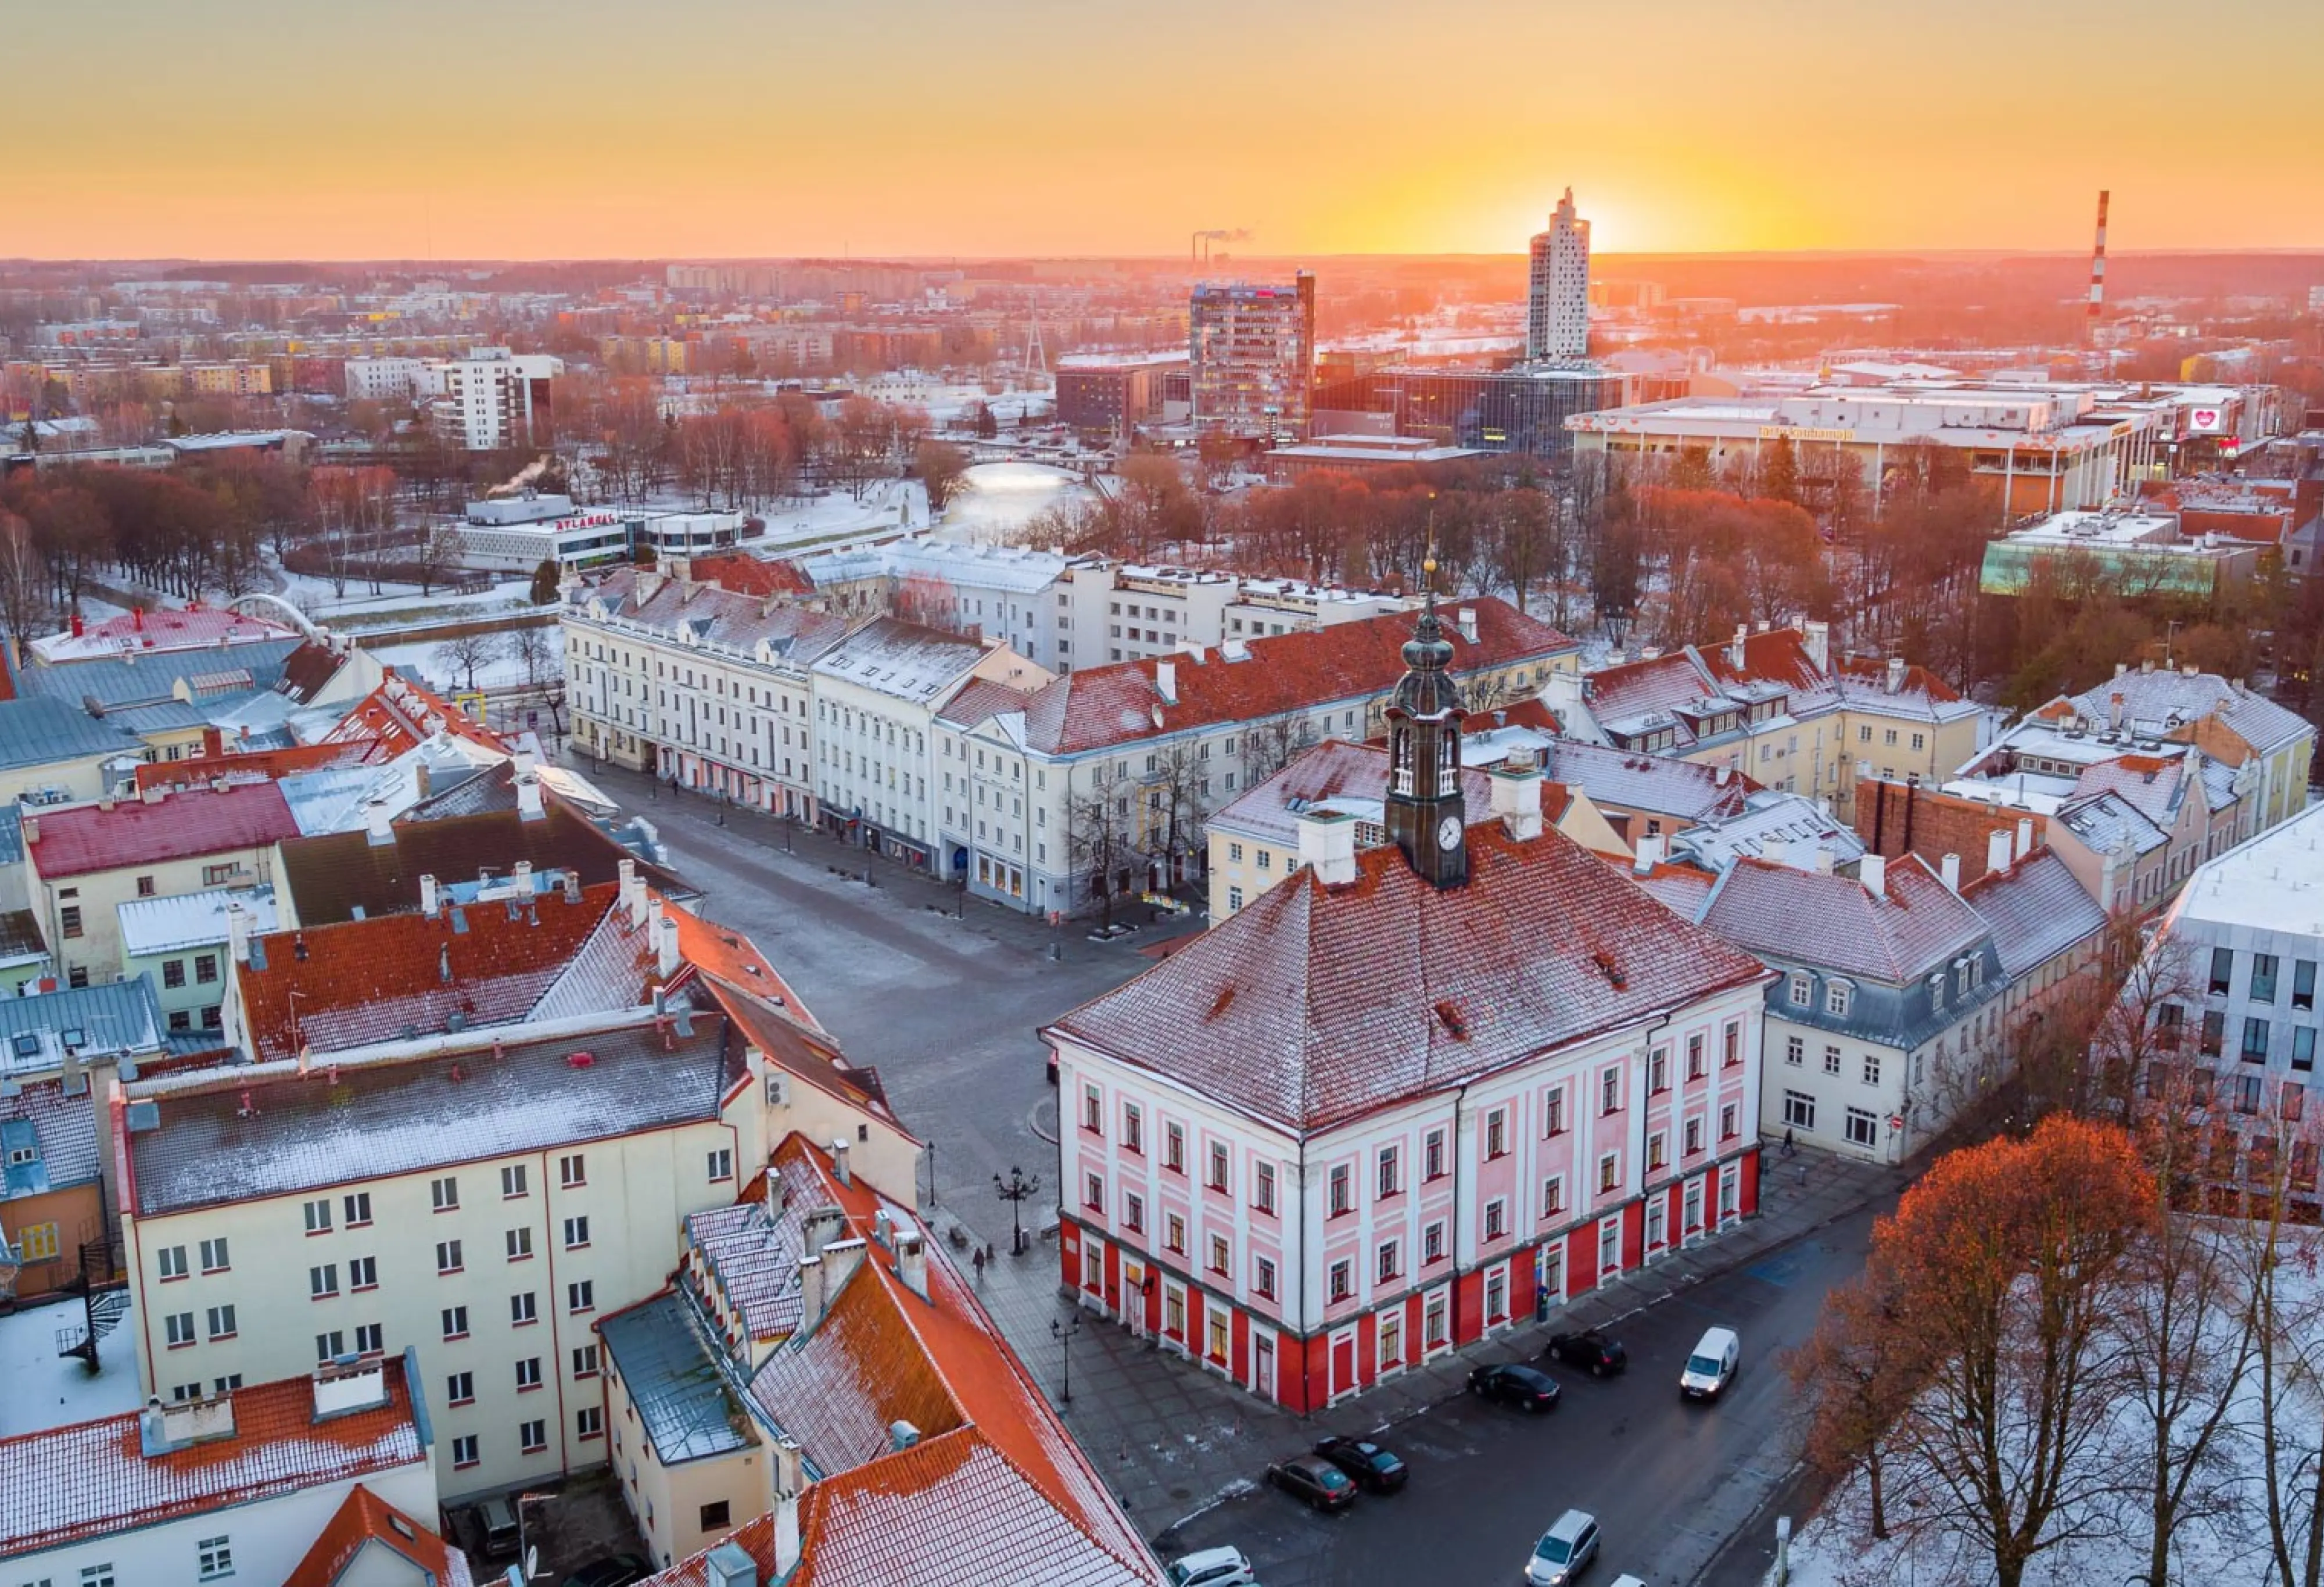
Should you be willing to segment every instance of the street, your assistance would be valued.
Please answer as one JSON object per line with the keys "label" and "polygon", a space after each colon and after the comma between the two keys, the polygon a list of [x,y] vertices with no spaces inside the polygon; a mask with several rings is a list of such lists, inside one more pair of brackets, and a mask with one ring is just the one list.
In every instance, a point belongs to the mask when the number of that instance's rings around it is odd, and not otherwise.
{"label": "street", "polygon": [[[1609,1329],[1630,1352],[1627,1375],[1601,1381],[1565,1366],[1547,1366],[1564,1391],[1558,1410],[1540,1417],[1464,1397],[1391,1426],[1379,1438],[1411,1463],[1411,1483],[1398,1495],[1363,1498],[1337,1518],[1314,1514],[1286,1494],[1265,1488],[1220,1505],[1177,1530],[1174,1551],[1232,1543],[1251,1557],[1266,1587],[1318,1587],[1323,1583],[1517,1582],[1536,1537],[1569,1506],[1594,1513],[1605,1537],[1597,1578],[1632,1573],[1660,1587],[1692,1584],[1793,1462],[1792,1392],[1777,1356],[1811,1332],[1824,1292],[1859,1267],[1869,1243],[1869,1208],[1751,1264],[1657,1302]],[[1720,1403],[1687,1403],[1676,1389],[1682,1363],[1702,1329],[1718,1323],[1736,1327],[1743,1342],[1742,1369]]]}

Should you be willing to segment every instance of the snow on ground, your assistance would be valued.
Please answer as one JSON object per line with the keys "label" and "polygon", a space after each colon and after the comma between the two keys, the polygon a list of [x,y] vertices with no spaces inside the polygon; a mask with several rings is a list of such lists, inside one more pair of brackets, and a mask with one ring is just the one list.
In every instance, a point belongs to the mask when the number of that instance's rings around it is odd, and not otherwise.
{"label": "snow on ground", "polygon": [[143,1403],[134,1364],[135,1321],[134,1308],[100,1343],[101,1374],[90,1378],[80,1360],[58,1357],[55,1334],[60,1329],[79,1327],[84,1317],[81,1301],[73,1298],[22,1311],[0,1319],[0,1438],[82,1423],[139,1408]]}
{"label": "snow on ground", "polygon": [[[469,676],[464,668],[455,668],[439,655],[440,641],[366,648],[387,667],[409,669],[439,693],[466,690]],[[529,682],[524,666],[513,654],[510,634],[486,636],[498,644],[494,659],[475,669],[475,685],[479,690],[491,691],[523,687]],[[549,625],[539,630],[549,647],[543,660],[539,664],[534,680],[547,685],[561,677],[563,632],[560,625]]]}
{"label": "snow on ground", "polygon": [[[1794,1536],[1788,1587],[1889,1587],[1924,1582],[1978,1587],[1994,1580],[1989,1562],[1957,1537],[1923,1537],[1915,1546],[1896,1534],[1878,1544],[1870,1539],[1867,1487],[1860,1475],[1840,1485]],[[2178,1527],[2172,1555],[2172,1581],[2193,1583],[2257,1582],[2267,1573],[2262,1555],[2268,1536],[2259,1426],[2258,1369],[2255,1363],[2238,1392],[2236,1406],[2215,1444],[2222,1463],[2209,1477],[2224,1501],[2219,1514],[2191,1515]],[[2038,1555],[2024,1573],[2024,1587],[2106,1587],[2144,1581],[2153,1530],[2144,1492],[2134,1488],[2107,1513],[2092,1514],[2080,1538]],[[2279,1313],[2305,1318],[2324,1335],[2324,1237],[2313,1237],[2282,1259],[2276,1271]],[[2314,1386],[2283,1387],[2279,1378],[2279,1420],[2294,1440],[2313,1441],[2324,1398]],[[2117,1410],[2132,1441],[2152,1435],[2138,1400],[2131,1397]],[[1893,1526],[1904,1520],[1892,1484],[1888,1512]],[[2312,1472],[2289,1477],[2297,1490]],[[2305,1347],[2312,1356],[2324,1338],[2310,1338]],[[2287,1468],[2295,1462],[2297,1450],[2283,1454]],[[2202,1507],[2190,1494],[2190,1512]]]}
{"label": "snow on ground", "polygon": [[424,621],[432,616],[480,614],[530,607],[530,576],[509,576],[484,590],[463,595],[439,584],[431,594],[422,595],[416,585],[384,584],[383,595],[372,595],[367,579],[349,579],[346,599],[336,596],[330,578],[276,571],[285,586],[281,596],[318,621],[353,630],[395,625],[408,618]]}
{"label": "snow on ground", "polygon": [[782,554],[883,534],[894,534],[927,529],[929,519],[925,490],[917,480],[883,480],[872,483],[860,503],[847,491],[835,491],[800,502],[777,503],[754,512],[767,525],[764,536],[746,542],[744,549],[760,555]]}
{"label": "snow on ground", "polygon": [[1007,540],[1030,519],[1056,505],[1093,499],[1093,494],[1070,471],[1039,464],[1006,462],[977,465],[965,471],[940,521],[943,528],[973,541],[993,543]]}

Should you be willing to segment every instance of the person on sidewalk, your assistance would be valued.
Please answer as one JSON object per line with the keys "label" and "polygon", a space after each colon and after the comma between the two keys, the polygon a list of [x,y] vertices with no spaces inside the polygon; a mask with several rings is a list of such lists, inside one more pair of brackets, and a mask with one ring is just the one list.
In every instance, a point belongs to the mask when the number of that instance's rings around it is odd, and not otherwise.
{"label": "person on sidewalk", "polygon": [[1794,1156],[1796,1150],[1793,1128],[1787,1127],[1781,1145],[1780,1153],[1781,1157],[1787,1159]]}
{"label": "person on sidewalk", "polygon": [[983,1277],[985,1266],[985,1259],[982,1247],[979,1245],[973,1255],[973,1262],[977,1280],[981,1283]]}

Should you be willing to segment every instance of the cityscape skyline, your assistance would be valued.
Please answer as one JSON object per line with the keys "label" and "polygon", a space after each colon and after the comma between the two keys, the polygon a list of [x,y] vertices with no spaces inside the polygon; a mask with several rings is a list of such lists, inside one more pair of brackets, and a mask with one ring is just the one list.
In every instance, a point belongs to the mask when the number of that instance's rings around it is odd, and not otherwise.
{"label": "cityscape skyline", "polygon": [[[667,38],[717,42],[717,60],[764,62],[764,73],[696,85],[684,51],[662,76],[641,79],[631,20],[595,0],[558,12],[553,37],[523,8],[472,9],[337,7],[312,14],[245,0],[185,14],[143,0],[108,0],[95,23],[139,44],[112,63],[101,116],[72,73],[29,73],[21,106],[29,125],[74,129],[26,164],[9,251],[32,257],[393,258],[1170,255],[1196,227],[1247,228],[1243,254],[1519,253],[1563,185],[1585,195],[1600,253],[2080,247],[2097,189],[2120,194],[2119,249],[2324,247],[2324,135],[2301,118],[2297,64],[2324,51],[2324,14],[2227,0],[2206,30],[2175,30],[2168,55],[2144,48],[2143,0],[2097,35],[2073,16],[2024,19],[2001,42],[1939,14],[1803,0],[1748,18],[1678,0],[1648,42],[1612,17],[1492,6],[1460,31],[1379,7],[1189,5],[1160,33],[1018,2],[961,16],[933,7],[908,27],[838,13],[801,29],[723,0],[682,0],[661,15]],[[93,19],[80,8],[18,19],[24,59],[68,59]],[[212,69],[254,92],[189,97],[171,85]],[[2265,23],[2281,48],[2248,51],[2242,23]],[[348,93],[350,67],[394,94]]]}

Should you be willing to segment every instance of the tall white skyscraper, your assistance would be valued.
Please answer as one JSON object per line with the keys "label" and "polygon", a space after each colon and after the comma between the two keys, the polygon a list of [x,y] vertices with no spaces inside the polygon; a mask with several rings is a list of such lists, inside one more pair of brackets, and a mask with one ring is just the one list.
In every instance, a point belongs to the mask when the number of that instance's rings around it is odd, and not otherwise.
{"label": "tall white skyscraper", "polygon": [[1552,217],[1550,229],[1531,240],[1526,346],[1526,358],[1537,361],[1581,360],[1588,356],[1590,223],[1576,215],[1572,189],[1568,188]]}

